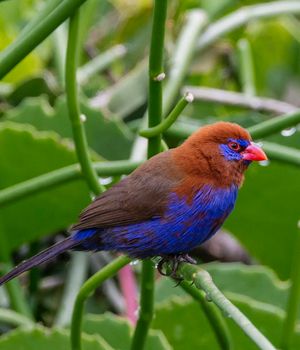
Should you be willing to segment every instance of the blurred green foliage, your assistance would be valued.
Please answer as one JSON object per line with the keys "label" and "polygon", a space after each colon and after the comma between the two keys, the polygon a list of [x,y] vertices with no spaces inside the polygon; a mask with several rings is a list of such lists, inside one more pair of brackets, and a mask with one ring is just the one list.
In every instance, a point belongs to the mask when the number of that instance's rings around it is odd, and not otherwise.
{"label": "blurred green foliage", "polygon": [[[298,200],[300,193],[298,167],[271,160],[266,166],[254,165],[249,169],[234,212],[225,226],[232,233],[249,253],[254,261],[263,266],[247,267],[240,265],[215,264],[207,266],[219,287],[258,327],[275,345],[279,347],[290,283],[280,281],[289,279],[297,230],[296,225],[300,217]],[[140,125],[147,105],[147,62],[151,24],[152,1],[148,0],[89,0],[83,5],[81,39],[83,48],[81,58],[82,65],[117,44],[123,44],[127,51],[124,57],[113,60],[109,67],[95,74],[80,86],[81,110],[84,115],[88,141],[93,160],[107,160],[129,159],[134,142],[136,128]],[[0,190],[48,172],[77,162],[67,110],[61,72],[66,46],[63,37],[60,43],[53,34],[0,82]],[[195,52],[183,85],[205,86],[238,91],[242,88],[236,42],[240,39],[248,39],[252,49],[257,93],[261,96],[274,97],[299,107],[300,79],[300,20],[295,14],[271,19],[257,19],[226,35],[202,52]],[[75,180],[2,206],[0,213],[0,257],[4,259],[3,249],[14,255],[16,261],[26,258],[35,243],[45,245],[43,238],[65,231],[76,219],[79,212],[90,200],[88,188],[82,180]],[[197,304],[169,281],[160,279],[156,294],[156,310],[153,328],[146,349],[217,349],[218,345],[203,312]],[[181,131],[193,130],[204,123],[220,120],[233,120],[247,127],[275,116],[249,110],[212,103],[196,101],[184,114],[165,136],[170,146],[175,146],[182,141]],[[260,1],[216,0],[170,0],[166,33],[165,62],[167,78],[177,38],[186,19],[187,11],[201,8],[207,13],[209,24],[246,5],[260,4]],[[109,314],[99,316],[87,315],[84,324],[84,349],[128,349],[133,328],[125,320]],[[43,0],[10,1],[0,2],[0,49],[3,49],[19,36],[44,5]],[[0,349],[69,349],[68,332],[60,329],[51,331],[39,326],[32,329],[17,329],[0,338]],[[42,300],[43,290],[30,296],[38,305],[37,319],[46,323],[53,319],[57,311],[49,299]],[[236,349],[255,349],[253,345],[230,320],[226,319],[232,333]],[[274,135],[266,139],[300,150],[299,130],[289,136]],[[101,310],[112,310],[110,303],[95,296]],[[292,349],[300,349],[300,335],[297,329]],[[7,306],[7,298],[0,294],[0,306]],[[10,329],[0,319],[2,333]],[[53,271],[49,269],[43,272],[48,278]],[[59,285],[55,294],[61,296],[62,291]],[[61,27],[61,33],[66,34],[66,27]]]}

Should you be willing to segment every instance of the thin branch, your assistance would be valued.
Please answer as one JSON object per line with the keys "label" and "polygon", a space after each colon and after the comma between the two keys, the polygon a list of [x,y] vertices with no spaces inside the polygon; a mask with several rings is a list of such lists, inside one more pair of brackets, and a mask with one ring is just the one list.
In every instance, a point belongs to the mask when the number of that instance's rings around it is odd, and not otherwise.
{"label": "thin branch", "polygon": [[[0,191],[0,207],[17,200],[24,198],[28,196],[63,184],[69,182],[79,179],[83,177],[79,164],[73,164],[41,175],[6,188]],[[128,174],[134,170],[142,162],[118,161],[112,161],[108,162],[97,162],[93,163],[93,166],[98,175],[103,177],[110,176],[115,176]]]}
{"label": "thin branch", "polygon": [[241,93],[217,89],[212,88],[202,87],[185,86],[182,91],[185,93],[188,91],[194,95],[195,100],[211,101],[216,103],[248,108],[255,110],[269,112],[277,114],[284,114],[294,112],[299,108],[286,102],[285,102],[269,98],[253,96],[245,96],[245,94]]}
{"label": "thin branch", "polygon": [[77,81],[76,77],[78,60],[78,45],[79,23],[79,10],[71,18],[70,16],[68,41],[66,59],[66,70],[65,82],[68,108],[73,134],[77,157],[81,167],[83,175],[89,187],[94,193],[96,195],[103,191],[104,189],[100,184],[97,174],[94,169],[89,154],[86,136],[81,117],[80,109],[78,100]]}
{"label": "thin branch", "polygon": [[300,150],[293,148],[265,141],[263,141],[263,147],[266,152],[270,158],[272,160],[276,160],[285,163],[293,165],[300,166]]}
{"label": "thin branch", "polygon": [[[176,42],[175,49],[172,55],[168,77],[163,94],[163,115],[165,116],[169,111],[173,104],[175,99],[179,93],[180,88],[189,68],[194,53],[197,40],[207,21],[207,17],[203,11],[198,9],[187,12],[186,21],[182,29]],[[132,154],[134,155],[143,153],[142,151],[146,144],[144,138],[138,136],[134,142]],[[146,112],[140,125],[142,128],[146,127],[147,112]]]}
{"label": "thin branch", "polygon": [[220,345],[220,349],[224,350],[228,350],[233,349],[232,341],[228,327],[222,315],[215,305],[209,301],[208,302],[204,292],[199,290],[194,286],[192,286],[188,281],[182,281],[179,286],[187,293],[193,297],[196,301],[200,303],[201,307],[207,318],[219,344]]}
{"label": "thin branch", "polygon": [[208,26],[206,30],[202,34],[199,39],[197,43],[196,48],[198,51],[202,51],[222,37],[234,30],[235,30],[253,20],[273,17],[278,16],[282,16],[286,14],[296,14],[300,13],[300,3],[297,1],[275,1],[261,4],[243,7],[226,16],[212,24]]}
{"label": "thin branch", "polygon": [[0,308],[0,323],[3,323],[15,326],[31,327],[35,326],[35,323],[29,318],[21,314],[11,310],[7,309]]}
{"label": "thin branch", "polygon": [[68,270],[66,278],[65,286],[58,310],[57,314],[54,321],[54,325],[60,327],[65,327],[70,325],[72,312],[78,292],[83,284],[87,277],[88,263],[88,255],[83,252],[72,252],[72,255]]}
{"label": "thin branch", "polygon": [[187,105],[187,104],[192,102],[194,97],[193,96],[190,92],[187,92],[180,100],[174,108],[170,113],[165,119],[163,119],[161,123],[151,128],[144,129],[139,132],[140,135],[147,138],[151,138],[163,133],[164,132],[175,122],[180,115],[181,113]]}
{"label": "thin branch", "polygon": [[300,260],[299,256],[300,250],[300,222],[299,220],[294,253],[294,258],[292,266],[291,279],[292,284],[291,285],[287,307],[286,313],[286,317],[283,328],[281,344],[281,349],[286,350],[291,349],[293,338],[295,332],[300,301]]}
{"label": "thin branch", "polygon": [[[148,113],[148,127],[154,127],[161,122],[162,118],[163,103],[162,98],[162,83],[165,76],[163,68],[163,58],[165,30],[165,24],[167,12],[167,0],[155,0],[154,4],[151,40],[149,62],[149,90]],[[142,264],[142,269],[140,299],[140,313],[134,333],[131,345],[131,350],[143,350],[145,345],[150,325],[153,317],[154,291],[154,278],[155,272],[152,260],[144,260]],[[150,139],[148,143],[148,158],[160,152],[161,142],[161,133]]]}
{"label": "thin branch", "polygon": [[125,256],[121,256],[108,264],[102,269],[95,274],[87,280],[81,288],[76,298],[75,304],[73,310],[71,326],[71,346],[72,350],[82,350],[81,338],[81,334],[82,320],[83,315],[84,305],[87,299],[95,290],[102,283],[107,279],[113,277],[121,268],[130,263],[131,259]]}
{"label": "thin branch", "polygon": [[259,349],[264,350],[276,350],[276,349],[265,336],[261,333],[259,331],[241,311],[228,300],[214,284],[210,275],[208,272],[196,266],[191,265],[187,264],[182,264],[180,271],[185,280],[189,281],[193,281],[196,287],[203,290],[208,298],[217,305],[224,314],[231,318],[258,347]]}
{"label": "thin branch", "polygon": [[249,97],[255,96],[256,94],[255,79],[255,75],[254,66],[251,48],[249,41],[246,39],[240,39],[237,44],[239,60],[239,65],[240,77],[242,84],[242,90],[245,95]]}
{"label": "thin branch", "polygon": [[97,56],[78,69],[77,78],[79,84],[83,84],[87,82],[91,77],[105,69],[112,63],[118,59],[123,57],[127,52],[127,48],[123,45],[116,45],[103,53]]}
{"label": "thin branch", "polygon": [[253,138],[260,139],[270,135],[274,134],[283,130],[284,129],[289,128],[296,125],[300,122],[300,109],[288,114],[276,117],[250,127],[248,129]]}
{"label": "thin branch", "polygon": [[49,15],[27,33],[23,37],[21,41],[18,41],[17,45],[12,44],[3,51],[0,56],[0,80],[7,74],[23,59],[36,47],[45,39],[62,23],[71,15],[75,12],[77,8],[81,6],[86,0],[65,0],[60,3],[55,9],[51,11]]}
{"label": "thin branch", "polygon": [[186,18],[186,22],[180,33],[180,34],[176,43],[175,49],[171,56],[170,69],[163,96],[164,97],[163,112],[163,116],[170,112],[169,111],[177,97],[184,79],[189,69],[196,47],[196,43],[199,36],[207,23],[207,17],[204,11],[198,9],[187,12]]}

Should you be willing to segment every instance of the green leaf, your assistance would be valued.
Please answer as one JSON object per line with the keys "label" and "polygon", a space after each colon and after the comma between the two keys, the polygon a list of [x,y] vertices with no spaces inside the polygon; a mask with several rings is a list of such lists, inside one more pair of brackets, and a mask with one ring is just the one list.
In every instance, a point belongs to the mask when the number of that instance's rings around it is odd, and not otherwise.
{"label": "green leaf", "polygon": [[[125,159],[129,157],[131,145],[132,136],[126,126],[122,121],[112,118],[109,120],[105,119],[101,111],[95,109],[89,106],[86,102],[81,102],[81,108],[82,114],[86,116],[85,127],[89,145],[95,151],[102,156],[108,159]],[[71,125],[68,118],[68,112],[66,102],[64,98],[59,98],[53,109],[44,98],[28,98],[20,106],[10,110],[6,115],[8,119],[14,122],[31,124],[39,130],[51,130],[56,132],[61,136],[65,138],[72,138],[72,134]]]}
{"label": "green leaf", "polygon": [[[71,350],[69,332],[65,330],[57,329],[50,330],[42,327],[37,327],[33,329],[18,329],[5,335],[0,338],[0,344],[1,350],[41,350],[39,349],[48,350]],[[82,336],[83,350],[114,350],[99,336],[92,336],[84,334]]]}
{"label": "green leaf", "polygon": [[[67,227],[77,219],[78,214],[89,201],[89,194],[85,183],[81,180],[76,180],[25,198],[1,208],[0,215],[0,227],[1,243],[6,242],[5,249],[9,252],[23,244],[58,231]],[[6,122],[0,125],[0,189],[7,187],[53,170],[76,162],[74,151],[69,145],[58,138],[56,134],[47,132],[38,132],[31,127],[23,125]]]}
{"label": "green leaf", "polygon": [[[124,318],[119,317],[110,313],[104,313],[106,314],[98,315],[90,314],[86,315],[84,319],[83,330],[88,334],[99,334],[108,343],[116,350],[129,350],[131,342],[131,337],[133,333],[133,329],[129,322]],[[163,334],[163,333],[158,330],[151,330],[148,338],[146,343],[145,350],[171,350],[171,348]]]}
{"label": "green leaf", "polygon": [[[272,270],[265,266],[253,265],[250,266],[239,263],[220,263],[214,262],[212,263],[200,265],[202,267],[210,273],[214,282],[223,293],[227,296],[227,293],[240,295],[251,298],[259,302],[272,305],[277,307],[284,311],[286,307],[289,291],[290,283],[279,280],[278,278]],[[187,294],[179,287],[175,287],[175,282],[171,279],[165,278],[161,278],[157,284],[155,295],[155,302],[159,303],[167,300],[173,296],[184,296]]]}
{"label": "green leaf", "polygon": [[281,281],[278,278],[272,270],[265,266],[249,266],[238,263],[211,263],[203,265],[203,266],[211,275],[215,283],[223,293],[229,292],[246,296],[263,303],[270,304],[285,310],[289,291],[289,283]]}
{"label": "green leaf", "polygon": [[[219,347],[206,318],[199,305],[189,297],[182,297],[174,296],[169,299],[156,305],[155,318],[153,322],[153,328],[157,329],[161,329],[174,349],[178,350],[191,349],[211,350]],[[275,346],[279,346],[283,323],[285,313],[275,306],[259,302],[247,297],[232,293],[228,294],[229,298],[253,323]],[[239,328],[230,318],[225,318],[230,329],[235,349],[253,350],[258,349],[253,343]],[[294,345],[291,350],[299,349],[300,335],[298,331],[294,338]]]}

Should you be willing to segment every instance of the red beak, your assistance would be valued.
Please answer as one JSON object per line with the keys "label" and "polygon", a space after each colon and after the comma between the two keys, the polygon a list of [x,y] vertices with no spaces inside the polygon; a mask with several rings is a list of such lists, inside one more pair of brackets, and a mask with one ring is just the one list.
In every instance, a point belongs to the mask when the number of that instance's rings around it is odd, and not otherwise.
{"label": "red beak", "polygon": [[243,158],[244,160],[255,161],[261,161],[266,160],[268,159],[264,151],[258,146],[253,143],[251,143],[242,153]]}

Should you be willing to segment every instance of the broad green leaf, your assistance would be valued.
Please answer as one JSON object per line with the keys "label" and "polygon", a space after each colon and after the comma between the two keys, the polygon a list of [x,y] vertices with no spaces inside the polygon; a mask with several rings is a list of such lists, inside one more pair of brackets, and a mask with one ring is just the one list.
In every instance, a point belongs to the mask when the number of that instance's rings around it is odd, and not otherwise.
{"label": "broad green leaf", "polygon": [[[273,305],[285,311],[289,290],[289,283],[281,281],[278,278],[272,270],[265,266],[254,265],[250,266],[239,263],[219,263],[216,262],[212,263],[200,265],[211,274],[214,282],[223,293],[227,296],[227,293],[236,294],[251,298],[262,303]],[[175,283],[173,280],[166,278],[161,278],[157,284],[157,287],[155,293],[155,301],[158,303],[167,300],[175,295],[180,296],[187,295],[179,286],[175,288]]]}
{"label": "broad green leaf", "polygon": [[[6,242],[8,252],[23,244],[66,228],[75,221],[82,208],[89,203],[89,196],[86,184],[81,180],[76,180],[17,201],[1,208],[0,215],[0,233]],[[55,134],[47,132],[39,132],[28,126],[8,122],[0,123],[0,189],[5,188],[48,172],[76,162],[76,157],[73,149]]]}
{"label": "broad green leaf", "polygon": [[[209,350],[218,348],[218,344],[207,320],[199,305],[189,297],[184,297],[175,296],[156,305],[155,318],[152,325],[154,329],[161,329],[175,350],[194,349]],[[247,297],[235,294],[230,294],[229,298],[252,322],[275,346],[279,347],[284,317],[284,312],[275,306],[259,302]],[[230,318],[226,317],[226,320],[231,331],[235,349],[252,350],[258,349],[255,344],[240,330]],[[294,345],[291,350],[299,349],[300,339],[300,334],[296,333],[294,341]]]}
{"label": "broad green leaf", "polygon": [[269,267],[256,265],[252,266],[249,266],[238,263],[211,263],[203,265],[203,266],[211,275],[215,283],[223,293],[230,292],[246,296],[260,302],[273,305],[285,310],[289,291],[289,283],[281,281]]}
{"label": "broad green leaf", "polygon": [[[105,119],[101,111],[91,107],[86,103],[82,101],[81,106],[82,113],[86,118],[85,127],[89,145],[95,151],[102,156],[108,159],[124,159],[128,157],[130,153],[131,141],[133,137],[123,122],[113,118],[109,120]],[[52,130],[56,132],[61,136],[65,138],[72,138],[72,132],[70,122],[68,116],[68,111],[65,99],[59,97],[53,109],[44,98],[28,98],[21,105],[7,112],[6,117],[13,122],[31,124],[39,130]]]}
{"label": "broad green leaf", "polygon": [[[133,328],[127,320],[118,316],[109,313],[104,314],[100,315],[89,314],[85,316],[84,321],[83,327],[84,331],[88,334],[98,334],[109,344],[116,350],[125,350],[130,349],[131,339],[133,332]],[[148,338],[146,344],[145,350],[171,350],[171,348],[163,334],[163,333],[158,330],[151,330]]]}
{"label": "broad green leaf", "polygon": [[[70,341],[70,336],[68,331],[60,329],[55,329],[51,330],[46,328],[37,326],[35,329],[18,329],[0,337],[0,346],[1,350],[41,350],[39,349],[48,350],[71,350]],[[83,350],[113,350],[113,348],[106,343],[100,336],[93,336],[82,334],[82,340]]]}

